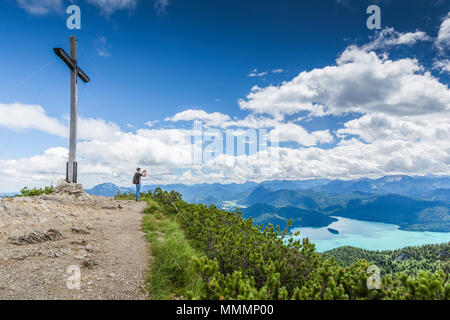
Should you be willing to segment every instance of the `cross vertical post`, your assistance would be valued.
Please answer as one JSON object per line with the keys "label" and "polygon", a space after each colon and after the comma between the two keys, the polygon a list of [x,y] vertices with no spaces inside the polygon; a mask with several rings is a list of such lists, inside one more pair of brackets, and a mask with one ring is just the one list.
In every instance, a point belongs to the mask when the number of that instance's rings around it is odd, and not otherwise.
{"label": "cross vertical post", "polygon": [[[77,170],[76,153],[77,131],[77,119],[78,121],[77,112],[78,105],[77,88],[77,68],[71,70],[70,81],[71,85],[70,96],[70,126],[69,149],[69,156],[66,171],[66,178],[67,182],[72,183],[77,183]],[[70,57],[73,62],[77,67],[77,40],[75,36],[70,36]]]}
{"label": "cross vertical post", "polygon": [[77,169],[76,154],[77,132],[77,122],[78,118],[77,113],[78,104],[77,89],[77,82],[79,77],[85,83],[90,81],[89,77],[82,71],[78,65],[77,58],[77,38],[74,36],[70,36],[70,57],[62,48],[55,48],[53,49],[56,55],[63,60],[63,61],[69,68],[71,70],[70,79],[71,86],[70,91],[70,124],[69,147],[69,154],[68,161],[66,165],[66,181],[70,183],[77,183]]}

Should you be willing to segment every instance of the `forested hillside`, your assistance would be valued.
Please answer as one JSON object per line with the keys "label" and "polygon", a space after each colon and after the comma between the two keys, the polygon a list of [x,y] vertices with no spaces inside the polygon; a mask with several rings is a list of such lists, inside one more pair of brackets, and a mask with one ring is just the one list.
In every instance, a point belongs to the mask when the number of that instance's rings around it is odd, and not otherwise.
{"label": "forested hillside", "polygon": [[[450,204],[443,201],[422,200],[403,195],[395,194],[377,195],[358,191],[350,193],[332,194],[319,193],[308,190],[280,190],[274,191],[261,186],[254,190],[243,203],[251,206],[247,209],[243,209],[244,213],[251,212],[251,216],[263,222],[281,223],[282,219],[273,216],[271,221],[267,213],[275,214],[277,210],[272,208],[269,212],[266,208],[258,213],[255,207],[259,204],[280,208],[287,208],[296,207],[300,209],[327,215],[344,217],[359,220],[381,222],[399,225],[402,230],[417,231],[450,232]],[[292,218],[295,226],[297,217],[295,210],[288,210],[293,214],[288,218]]]}
{"label": "forested hillside", "polygon": [[400,226],[402,230],[419,231],[427,231],[450,232],[450,205],[445,202],[420,200],[401,195],[391,194],[372,197],[365,199],[351,199],[345,206],[333,211],[332,214],[338,216],[360,220],[373,221],[396,224]]}
{"label": "forested hillside", "polygon": [[284,207],[280,208],[264,204],[256,204],[250,207],[242,209],[243,214],[243,218],[247,219],[251,217],[253,218],[254,223],[268,225],[269,223],[283,227],[285,227],[290,219],[292,220],[292,227],[323,227],[328,225],[337,220],[337,219],[324,214],[315,210],[306,210],[295,207]]}
{"label": "forested hillside", "polygon": [[[154,273],[149,282],[150,292],[158,291],[163,282],[164,287],[176,292],[165,296],[201,299],[448,299],[450,295],[450,285],[448,271],[423,265],[424,270],[417,270],[413,273],[382,271],[379,289],[370,289],[376,281],[376,275],[368,269],[371,263],[365,260],[353,261],[345,265],[326,255],[319,254],[308,240],[296,241],[287,238],[287,232],[271,226],[255,226],[251,219],[245,220],[240,212],[225,212],[213,206],[186,203],[177,192],[166,192],[156,188],[155,193],[148,193],[143,196],[149,204],[144,222],[144,229],[156,250],[152,253],[155,257],[150,267]],[[182,268],[177,267],[178,261],[182,264]]]}
{"label": "forested hillside", "polygon": [[369,262],[373,262],[382,269],[383,273],[388,274],[394,274],[398,272],[405,272],[411,275],[414,275],[421,270],[430,270],[428,271],[442,270],[448,275],[450,272],[450,243],[443,244],[427,245],[412,247],[406,247],[401,249],[395,250],[376,251],[366,250],[348,246],[338,248],[322,253],[329,257],[334,257],[339,262],[347,266],[357,262],[359,260],[363,259]]}

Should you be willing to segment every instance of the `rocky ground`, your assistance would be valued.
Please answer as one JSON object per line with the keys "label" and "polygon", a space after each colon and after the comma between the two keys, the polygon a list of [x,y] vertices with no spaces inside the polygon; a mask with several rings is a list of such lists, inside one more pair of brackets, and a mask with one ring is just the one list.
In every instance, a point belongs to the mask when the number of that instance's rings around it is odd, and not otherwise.
{"label": "rocky ground", "polygon": [[145,203],[132,201],[118,201],[108,198],[86,195],[80,186],[72,187],[62,184],[53,194],[34,197],[22,197],[10,199],[0,199],[0,299],[146,299],[145,284],[149,256],[149,252],[141,226],[142,212],[145,208]]}

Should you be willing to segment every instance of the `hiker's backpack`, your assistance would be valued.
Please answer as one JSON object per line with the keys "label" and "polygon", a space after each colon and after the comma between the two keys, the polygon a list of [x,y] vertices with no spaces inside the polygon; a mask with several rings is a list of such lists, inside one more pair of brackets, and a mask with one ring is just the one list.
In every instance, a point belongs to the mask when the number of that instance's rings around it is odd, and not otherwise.
{"label": "hiker's backpack", "polygon": [[135,184],[139,184],[139,175],[138,177],[139,173],[136,173],[133,178],[133,182],[131,183]]}

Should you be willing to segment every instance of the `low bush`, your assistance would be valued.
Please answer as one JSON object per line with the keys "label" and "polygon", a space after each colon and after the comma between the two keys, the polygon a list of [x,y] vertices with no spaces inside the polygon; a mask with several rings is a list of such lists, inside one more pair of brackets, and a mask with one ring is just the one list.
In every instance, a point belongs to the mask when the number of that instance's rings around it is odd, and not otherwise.
{"label": "low bush", "polygon": [[373,264],[361,259],[345,265],[334,258],[317,252],[314,245],[307,238],[300,241],[289,236],[287,230],[272,226],[255,226],[252,220],[244,220],[240,211],[228,212],[220,210],[214,206],[185,203],[178,192],[166,192],[158,188],[153,193],[145,196],[149,204],[148,214],[144,219],[144,227],[152,244],[152,252],[155,257],[148,280],[152,297],[161,298],[173,298],[179,296],[195,299],[396,299],[450,299],[450,282],[448,273],[441,270],[420,270],[415,274],[400,272],[379,275],[369,267]]}
{"label": "low bush", "polygon": [[50,194],[54,192],[54,187],[52,186],[47,186],[42,189],[43,188],[35,188],[31,189],[31,190],[26,187],[25,187],[19,191],[22,193],[20,195],[16,195],[16,197],[20,197],[37,196],[45,194]]}

